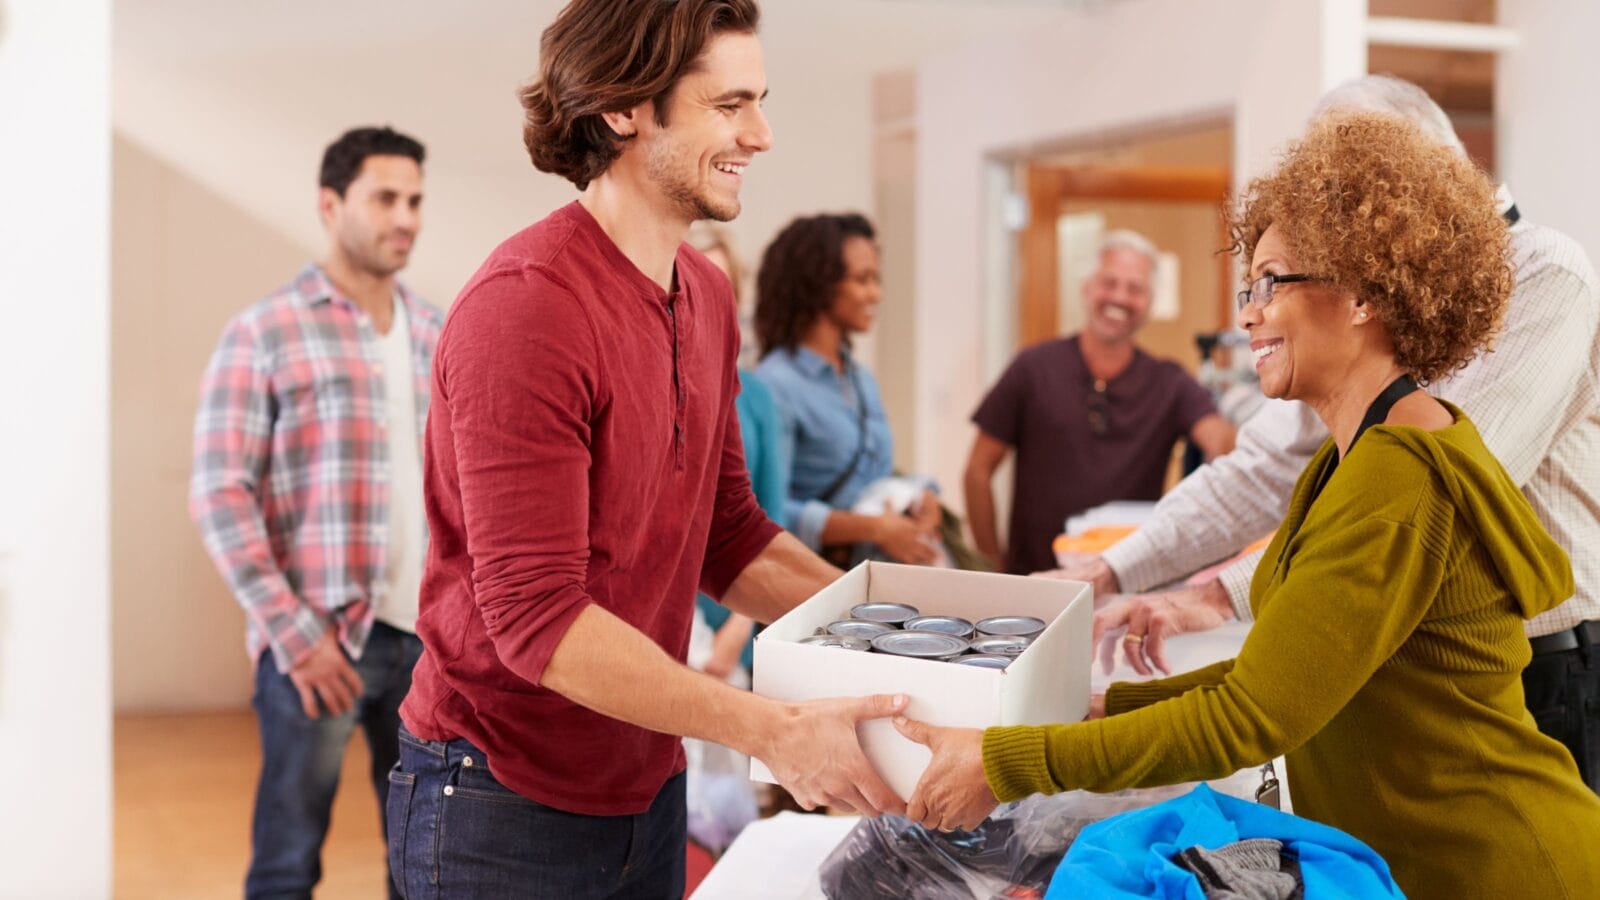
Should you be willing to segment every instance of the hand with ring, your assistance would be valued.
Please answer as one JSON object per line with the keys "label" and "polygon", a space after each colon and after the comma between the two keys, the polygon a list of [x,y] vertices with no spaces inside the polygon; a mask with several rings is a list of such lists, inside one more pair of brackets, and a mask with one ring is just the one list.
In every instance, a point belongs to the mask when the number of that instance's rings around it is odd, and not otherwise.
{"label": "hand with ring", "polygon": [[1155,670],[1171,675],[1171,669],[1165,654],[1165,641],[1174,635],[1213,629],[1222,625],[1233,615],[1232,606],[1220,582],[1214,580],[1204,585],[1165,593],[1120,597],[1095,612],[1093,623],[1093,642],[1097,646],[1103,669],[1108,674],[1114,669],[1119,644],[1132,669],[1142,675],[1152,675]]}

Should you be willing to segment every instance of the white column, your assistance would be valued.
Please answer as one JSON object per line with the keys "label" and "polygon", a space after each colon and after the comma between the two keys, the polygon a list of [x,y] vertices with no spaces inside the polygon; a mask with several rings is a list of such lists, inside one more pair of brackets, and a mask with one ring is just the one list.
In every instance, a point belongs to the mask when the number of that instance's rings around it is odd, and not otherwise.
{"label": "white column", "polygon": [[1593,114],[1595,90],[1600,84],[1600,56],[1595,53],[1594,38],[1600,31],[1600,5],[1588,0],[1500,0],[1500,24],[1513,28],[1519,39],[1515,47],[1498,55],[1495,90],[1498,171],[1517,199],[1520,211],[1531,221],[1561,230],[1579,243],[1593,261],[1600,261],[1600,173],[1595,166],[1595,151],[1600,145],[1600,118]]}
{"label": "white column", "polygon": [[[108,486],[109,434],[109,0],[0,0],[0,290],[0,618],[0,796],[0,896],[23,898],[92,898],[109,896],[111,870]],[[182,653],[182,648],[152,647],[154,653]]]}

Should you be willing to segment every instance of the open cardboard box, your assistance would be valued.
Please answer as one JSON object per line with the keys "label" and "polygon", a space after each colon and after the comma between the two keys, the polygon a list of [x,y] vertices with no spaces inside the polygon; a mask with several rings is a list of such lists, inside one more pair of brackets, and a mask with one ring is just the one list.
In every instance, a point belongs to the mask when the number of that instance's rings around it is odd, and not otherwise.
{"label": "open cardboard box", "polygon": [[[858,566],[765,629],[755,641],[754,691],[763,696],[788,701],[902,692],[911,699],[906,716],[942,726],[982,728],[997,725],[1042,724],[1079,721],[1088,711],[1091,666],[1092,590],[1087,583],[868,562]],[[958,615],[971,621],[997,615],[1032,615],[1047,622],[1046,630],[1004,671],[934,661],[806,645],[797,642],[834,621],[848,617],[851,607],[868,601],[908,603],[926,614]],[[909,798],[931,755],[925,747],[901,737],[887,718],[865,722],[858,731],[864,751],[888,785],[903,798]],[[764,764],[752,758],[751,778],[767,782],[775,781]]]}

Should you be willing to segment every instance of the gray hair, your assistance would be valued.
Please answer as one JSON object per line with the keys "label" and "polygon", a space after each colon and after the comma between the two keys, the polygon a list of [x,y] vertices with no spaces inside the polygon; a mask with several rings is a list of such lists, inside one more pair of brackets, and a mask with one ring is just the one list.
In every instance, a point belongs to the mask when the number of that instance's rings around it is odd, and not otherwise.
{"label": "gray hair", "polygon": [[1115,229],[1103,235],[1097,254],[1098,259],[1113,250],[1120,249],[1129,250],[1145,257],[1148,261],[1153,275],[1159,266],[1159,250],[1148,238],[1137,232],[1129,229]]}
{"label": "gray hair", "polygon": [[1325,93],[1320,99],[1311,116],[1312,121],[1334,112],[1362,111],[1398,116],[1417,126],[1428,136],[1465,157],[1467,153],[1448,116],[1424,90],[1412,83],[1391,75],[1366,75],[1349,80]]}

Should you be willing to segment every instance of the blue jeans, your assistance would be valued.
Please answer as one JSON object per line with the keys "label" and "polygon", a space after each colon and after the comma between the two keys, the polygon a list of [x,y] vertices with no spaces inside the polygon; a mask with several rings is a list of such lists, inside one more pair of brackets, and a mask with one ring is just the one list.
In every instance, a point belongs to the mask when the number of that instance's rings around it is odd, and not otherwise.
{"label": "blue jeans", "polygon": [[685,777],[682,773],[668,780],[647,811],[636,815],[594,816],[564,812],[527,799],[504,787],[491,773],[485,755],[465,739],[443,742],[420,739],[401,729],[400,760],[389,777],[389,862],[406,900],[508,900],[512,898],[626,898],[630,900],[682,898],[685,884],[686,830]]}
{"label": "blue jeans", "polygon": [[[365,688],[354,709],[342,715],[310,719],[304,713],[299,694],[288,676],[278,672],[269,652],[259,660],[253,706],[258,714],[263,762],[256,798],[252,830],[252,855],[245,886],[246,898],[309,898],[321,875],[321,854],[346,747],[358,724],[364,731],[372,761],[370,775],[378,797],[380,824],[385,813],[389,782],[386,775],[397,757],[398,707],[409,689],[413,668],[422,650],[418,637],[380,623],[375,623],[361,658],[353,664]],[[391,878],[389,897],[398,897]]]}

